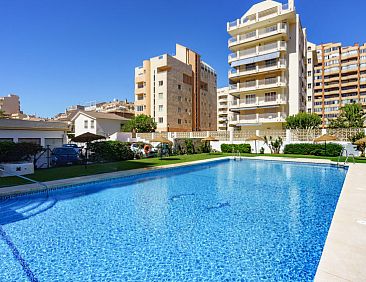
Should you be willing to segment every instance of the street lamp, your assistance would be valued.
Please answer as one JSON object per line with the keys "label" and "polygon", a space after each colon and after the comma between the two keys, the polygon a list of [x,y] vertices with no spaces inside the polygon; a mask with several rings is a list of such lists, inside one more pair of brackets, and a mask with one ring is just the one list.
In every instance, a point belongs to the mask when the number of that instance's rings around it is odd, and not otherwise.
{"label": "street lamp", "polygon": [[228,119],[229,118],[225,117],[224,121],[226,129],[227,132],[228,130]]}

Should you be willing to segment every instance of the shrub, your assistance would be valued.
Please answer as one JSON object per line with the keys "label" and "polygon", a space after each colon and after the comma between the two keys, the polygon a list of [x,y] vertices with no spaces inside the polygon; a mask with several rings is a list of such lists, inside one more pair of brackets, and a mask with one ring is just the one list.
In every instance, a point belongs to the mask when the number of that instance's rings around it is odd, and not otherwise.
{"label": "shrub", "polygon": [[334,157],[339,156],[342,150],[342,145],[337,144],[333,143],[328,143],[326,146],[326,152],[325,149],[325,145],[323,144],[299,143],[301,144],[289,144],[285,146],[284,150],[284,154],[291,154],[308,155],[327,156]]}
{"label": "shrub", "polygon": [[221,144],[221,151],[224,153],[231,153],[235,152],[246,153],[251,153],[251,148],[250,144]]}
{"label": "shrub", "polygon": [[89,144],[89,149],[92,153],[91,159],[95,161],[117,161],[128,160],[133,159],[134,155],[130,148],[130,144],[118,141],[106,141],[102,142],[98,142]]}
{"label": "shrub", "polygon": [[29,143],[0,142],[0,162],[12,162],[25,161],[29,161],[33,158],[32,157],[42,150],[41,146],[37,144]]}
{"label": "shrub", "polygon": [[173,149],[174,153],[179,155],[188,154],[193,154],[206,153],[210,152],[210,147],[208,143],[209,142],[203,142],[199,139],[192,139],[186,138],[188,139],[175,139],[174,143],[174,147]]}

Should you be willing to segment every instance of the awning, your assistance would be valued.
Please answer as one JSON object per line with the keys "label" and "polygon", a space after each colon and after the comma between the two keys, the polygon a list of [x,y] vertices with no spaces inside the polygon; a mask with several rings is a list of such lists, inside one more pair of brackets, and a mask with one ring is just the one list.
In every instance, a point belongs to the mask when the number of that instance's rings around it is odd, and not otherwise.
{"label": "awning", "polygon": [[231,62],[231,67],[237,67],[235,66],[250,64],[262,61],[268,60],[275,59],[280,57],[280,52],[276,52],[268,54],[249,58],[236,61],[235,60],[232,64]]}

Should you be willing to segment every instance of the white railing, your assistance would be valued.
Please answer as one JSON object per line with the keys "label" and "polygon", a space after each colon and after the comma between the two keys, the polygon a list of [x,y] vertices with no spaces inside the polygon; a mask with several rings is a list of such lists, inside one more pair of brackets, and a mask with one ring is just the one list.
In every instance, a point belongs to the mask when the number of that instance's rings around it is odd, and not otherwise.
{"label": "white railing", "polygon": [[285,59],[281,59],[271,64],[269,64],[257,65],[252,68],[249,68],[239,71],[239,69],[230,69],[228,74],[229,74],[230,79],[231,77],[242,76],[255,73],[267,71],[276,69],[285,68],[286,66],[286,61]]}
{"label": "white railing", "polygon": [[240,19],[230,22],[227,23],[227,29],[228,31],[253,24],[257,22],[263,21],[277,16],[291,11],[293,9],[288,4],[284,4],[280,7],[277,7],[269,9],[265,11],[260,12],[257,14],[253,14],[246,17],[241,20]]}
{"label": "white railing", "polygon": [[264,78],[266,79],[248,81],[235,84],[231,84],[229,87],[229,91],[233,92],[242,91],[249,91],[257,89],[271,88],[272,87],[285,86],[286,84],[286,79],[283,77],[275,77],[271,78]]}
{"label": "white railing", "polygon": [[238,52],[229,54],[228,58],[229,62],[241,59],[262,55],[273,52],[281,50],[286,50],[288,44],[284,41],[277,41],[275,42],[269,43],[265,45],[253,47],[251,48],[239,51]]}
{"label": "white railing", "polygon": [[[211,136],[220,141],[246,141],[250,136],[255,135],[264,136],[280,137],[287,142],[313,142],[315,138],[316,138],[324,134],[336,135],[337,140],[333,142],[350,142],[349,139],[359,132],[365,132],[366,129],[362,128],[338,129],[309,129],[287,130],[283,129],[277,130],[248,130],[243,127],[241,131],[227,131],[225,126],[225,130],[217,131],[182,132],[171,132],[162,134],[171,140],[178,138],[193,138],[202,139]],[[274,121],[275,122],[283,122],[282,118],[285,118],[286,114],[280,112],[276,113],[256,114],[231,116],[229,120],[236,123],[252,123],[252,124],[263,121],[268,122]],[[142,141],[144,140],[148,142],[154,137],[163,135],[157,132],[158,133],[136,133],[137,137]]]}
{"label": "white railing", "polygon": [[266,37],[273,34],[280,33],[287,33],[287,24],[285,23],[279,23],[272,26],[252,31],[229,39],[228,42],[229,47],[238,44],[244,43],[251,40]]}

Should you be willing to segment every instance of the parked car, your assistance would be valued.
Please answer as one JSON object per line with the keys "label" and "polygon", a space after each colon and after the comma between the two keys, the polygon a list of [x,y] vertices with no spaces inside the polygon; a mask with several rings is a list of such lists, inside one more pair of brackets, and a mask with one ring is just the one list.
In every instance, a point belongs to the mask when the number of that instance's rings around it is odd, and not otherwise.
{"label": "parked car", "polygon": [[73,148],[78,154],[80,153],[82,148],[80,146],[79,148],[77,144],[63,144],[62,147],[69,148]]}
{"label": "parked car", "polygon": [[52,152],[51,163],[54,166],[70,165],[79,164],[81,159],[80,160],[79,154],[74,148],[70,147],[61,147],[57,148],[54,148]]}

